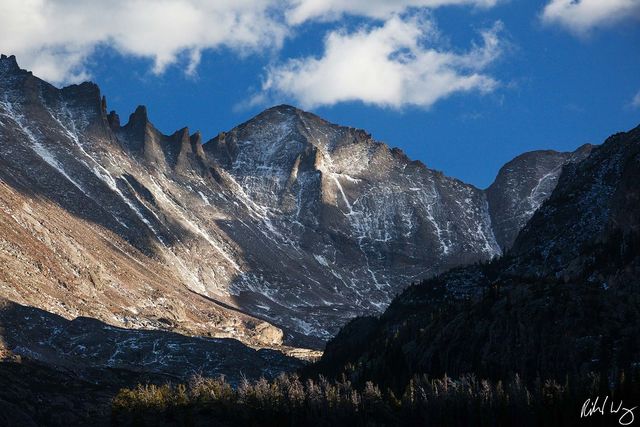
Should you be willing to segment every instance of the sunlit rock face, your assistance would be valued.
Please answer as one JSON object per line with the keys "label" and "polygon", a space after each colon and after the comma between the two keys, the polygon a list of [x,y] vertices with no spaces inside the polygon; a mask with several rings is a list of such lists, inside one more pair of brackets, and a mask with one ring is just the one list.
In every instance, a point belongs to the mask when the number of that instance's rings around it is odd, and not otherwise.
{"label": "sunlit rock face", "polygon": [[441,272],[451,267],[499,256],[554,187],[559,173],[572,154],[542,152],[528,154],[527,167],[510,166],[487,192],[446,176],[371,138],[365,131],[336,125],[290,106],[272,107],[245,123],[204,143],[200,134],[184,128],[165,136],[153,126],[144,107],[138,107],[125,124],[107,105],[97,86],[89,83],[58,89],[20,69],[12,56],[0,59],[0,262],[0,296],[70,318],[88,315],[115,326],[169,329],[189,334],[234,337],[255,346],[290,344],[320,346],[354,315],[381,313],[393,297],[413,281]]}

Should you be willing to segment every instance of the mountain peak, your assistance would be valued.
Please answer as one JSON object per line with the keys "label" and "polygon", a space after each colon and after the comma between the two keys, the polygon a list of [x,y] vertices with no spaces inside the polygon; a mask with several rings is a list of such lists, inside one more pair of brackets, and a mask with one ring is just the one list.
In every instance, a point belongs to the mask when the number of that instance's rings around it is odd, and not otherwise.
{"label": "mountain peak", "polygon": [[176,131],[175,131],[173,135],[171,135],[170,139],[172,143],[182,145],[189,145],[191,144],[191,140],[189,131],[188,127],[184,127],[180,129]]}
{"label": "mountain peak", "polygon": [[80,108],[90,110],[97,116],[106,116],[106,98],[102,96],[98,85],[92,82],[84,82],[79,84],[74,84],[64,87],[61,91],[63,97],[70,103],[76,105]]}
{"label": "mountain peak", "polygon": [[199,130],[190,136],[191,142],[193,144],[197,146],[200,145],[202,145],[202,135],[200,131]]}
{"label": "mountain peak", "polygon": [[282,104],[274,106],[273,106],[264,111],[276,111],[284,113],[293,113],[303,111],[298,108],[288,104]]}
{"label": "mountain peak", "polygon": [[129,120],[126,126],[133,125],[142,124],[146,124],[149,122],[147,108],[143,105],[139,105],[134,112],[130,115]]}
{"label": "mountain peak", "polygon": [[246,124],[256,124],[261,127],[263,121],[274,123],[286,121],[289,122],[297,120],[301,117],[312,114],[290,105],[284,104],[279,105],[273,106],[262,111],[244,123]]}
{"label": "mountain peak", "polygon": [[21,70],[17,63],[16,57],[13,55],[8,56],[3,53],[0,57],[0,72],[13,72]]}

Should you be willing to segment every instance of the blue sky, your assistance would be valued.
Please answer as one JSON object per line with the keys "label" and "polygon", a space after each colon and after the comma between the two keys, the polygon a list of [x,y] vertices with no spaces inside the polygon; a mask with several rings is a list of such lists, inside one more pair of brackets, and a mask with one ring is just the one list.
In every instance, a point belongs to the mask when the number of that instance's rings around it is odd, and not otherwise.
{"label": "blue sky", "polygon": [[[537,149],[572,150],[584,143],[599,143],[612,133],[640,125],[640,0],[527,1],[517,0],[376,0],[352,2],[309,0],[238,1],[228,5],[210,5],[194,0],[124,2],[121,7],[81,6],[65,0],[36,2],[10,1],[0,4],[0,52],[17,55],[19,63],[59,86],[88,78],[99,84],[110,105],[125,120],[138,104],[147,104],[152,121],[166,134],[184,126],[201,131],[207,139],[240,123],[273,104],[286,103],[302,107],[336,123],[366,129],[377,139],[403,149],[409,156],[450,175],[484,188],[490,184],[500,166],[522,152]],[[25,20],[39,22],[37,27],[24,24]]]}

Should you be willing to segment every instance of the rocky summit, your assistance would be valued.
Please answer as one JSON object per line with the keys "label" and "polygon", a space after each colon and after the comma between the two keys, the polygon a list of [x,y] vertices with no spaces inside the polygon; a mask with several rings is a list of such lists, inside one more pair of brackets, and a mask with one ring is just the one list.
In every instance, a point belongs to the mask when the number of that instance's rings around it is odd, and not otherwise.
{"label": "rocky summit", "polygon": [[362,130],[332,124],[315,115],[287,105],[270,108],[245,123],[204,143],[200,133],[183,128],[170,135],[164,135],[152,125],[145,107],[138,107],[125,123],[108,106],[97,85],[86,83],[58,89],[18,67],[15,57],[1,57],[0,68],[0,296],[15,303],[35,307],[64,318],[91,317],[114,327],[167,330],[187,335],[234,338],[254,347],[302,346],[320,348],[349,318],[382,312],[394,296],[410,284],[458,265],[495,258],[511,245],[521,228],[553,190],[564,165],[586,157],[591,147],[585,146],[574,153],[530,152],[505,165],[494,184],[485,191],[435,171],[378,141]]}

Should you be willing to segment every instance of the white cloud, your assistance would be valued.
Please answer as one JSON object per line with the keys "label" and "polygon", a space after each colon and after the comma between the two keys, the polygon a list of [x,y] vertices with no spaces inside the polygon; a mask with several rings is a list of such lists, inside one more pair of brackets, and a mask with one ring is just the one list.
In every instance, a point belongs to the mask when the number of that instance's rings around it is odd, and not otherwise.
{"label": "white cloud", "polygon": [[639,90],[633,98],[631,102],[632,107],[639,108],[640,108],[640,92]]}
{"label": "white cloud", "polygon": [[385,20],[396,14],[402,13],[411,8],[436,8],[451,5],[468,5],[480,7],[493,7],[499,0],[290,0],[290,7],[286,15],[289,23],[298,24],[313,19],[330,20],[337,19],[346,14],[361,16]]}
{"label": "white cloud", "polygon": [[640,0],[551,0],[544,8],[542,16],[543,22],[550,24],[555,23],[563,26],[576,34],[583,35],[587,33],[595,28],[609,26],[625,20],[640,18]]}
{"label": "white cloud", "polygon": [[81,80],[87,77],[86,60],[99,45],[107,44],[121,53],[150,59],[154,62],[153,71],[158,73],[177,61],[179,55],[186,52],[189,60],[185,70],[189,73],[195,72],[202,50],[228,47],[242,54],[280,47],[287,32],[280,0],[244,0],[222,1],[180,0],[122,0],[100,1],[46,0],[1,0],[0,5],[0,51],[9,54],[16,54],[21,64],[32,70],[41,77],[57,83]]}
{"label": "white cloud", "polygon": [[497,33],[498,27],[482,33],[483,43],[461,53],[436,48],[438,35],[432,21],[420,12],[447,5],[464,5],[472,7],[491,7],[501,0],[247,0],[221,1],[195,0],[113,0],[109,1],[39,0],[0,0],[0,52],[16,55],[21,66],[52,83],[72,83],[90,78],[91,55],[100,47],[108,47],[121,54],[150,59],[153,73],[162,73],[168,66],[179,64],[187,75],[195,74],[203,52],[209,49],[227,48],[240,55],[260,54],[279,51],[285,39],[294,33],[298,25],[308,21],[337,19],[346,14],[364,17],[376,25],[349,33],[335,30],[326,34],[323,56],[288,60],[268,69],[263,91],[253,99],[253,103],[263,103],[277,95],[296,99],[306,107],[353,100],[384,106],[400,107],[408,104],[428,107],[438,100],[457,92],[473,91],[486,92],[493,90],[498,82],[484,72],[500,52]]}
{"label": "white cloud", "polygon": [[333,31],[325,38],[323,55],[319,58],[309,57],[294,59],[268,69],[262,92],[256,99],[261,101],[267,93],[277,97],[293,98],[305,108],[351,101],[361,101],[365,103],[395,108],[412,105],[428,108],[439,100],[459,92],[477,91],[483,93],[492,91],[498,84],[496,80],[483,72],[500,55],[502,48],[498,35],[502,25],[498,23],[482,33],[483,44],[473,46],[469,51],[462,53],[443,51],[430,46],[438,37],[433,22],[423,16],[400,17],[396,15],[380,26],[361,29],[355,32]]}

